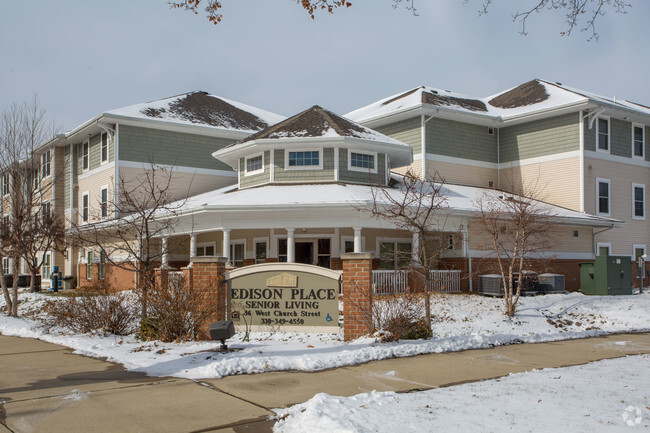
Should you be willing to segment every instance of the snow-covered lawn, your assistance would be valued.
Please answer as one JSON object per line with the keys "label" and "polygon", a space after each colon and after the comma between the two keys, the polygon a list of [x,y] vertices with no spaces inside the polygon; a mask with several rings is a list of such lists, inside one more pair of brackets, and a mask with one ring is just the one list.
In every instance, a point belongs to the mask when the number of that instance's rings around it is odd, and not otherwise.
{"label": "snow-covered lawn", "polygon": [[301,432],[353,433],[376,432],[503,432],[612,432],[647,431],[650,427],[650,357],[643,355],[595,362],[581,366],[541,370],[514,374],[498,379],[415,393],[372,392],[345,398],[318,394],[308,401],[288,408],[275,410],[279,419],[272,431],[278,433]]}
{"label": "snow-covered lawn", "polygon": [[[432,298],[432,309],[434,337],[428,340],[402,341],[394,343],[380,343],[374,338],[364,338],[348,343],[343,342],[340,334],[252,333],[250,342],[242,341],[243,335],[238,334],[228,341],[229,348],[238,350],[225,354],[213,351],[220,345],[215,342],[164,343],[158,342],[143,342],[132,336],[127,337],[92,335],[72,335],[68,333],[48,333],[38,326],[38,313],[45,301],[53,298],[45,294],[21,293],[20,313],[37,312],[29,318],[10,318],[0,313],[0,334],[35,338],[71,347],[78,353],[121,363],[131,370],[144,372],[152,376],[171,376],[191,378],[215,378],[236,374],[283,370],[312,371],[361,363],[381,359],[495,346],[521,342],[535,342],[552,341],[621,332],[650,331],[650,294],[612,297],[585,296],[578,293],[521,298],[517,316],[509,318],[502,314],[504,300],[473,295],[437,295]],[[0,299],[0,306],[4,305],[4,299]]]}

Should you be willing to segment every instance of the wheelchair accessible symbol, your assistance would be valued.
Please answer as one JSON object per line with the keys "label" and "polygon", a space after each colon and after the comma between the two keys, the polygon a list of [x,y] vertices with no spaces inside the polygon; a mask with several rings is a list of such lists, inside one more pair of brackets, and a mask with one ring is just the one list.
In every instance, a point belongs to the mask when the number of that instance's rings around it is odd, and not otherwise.
{"label": "wheelchair accessible symbol", "polygon": [[333,320],[329,313],[328,313],[325,320],[328,322],[331,322]]}

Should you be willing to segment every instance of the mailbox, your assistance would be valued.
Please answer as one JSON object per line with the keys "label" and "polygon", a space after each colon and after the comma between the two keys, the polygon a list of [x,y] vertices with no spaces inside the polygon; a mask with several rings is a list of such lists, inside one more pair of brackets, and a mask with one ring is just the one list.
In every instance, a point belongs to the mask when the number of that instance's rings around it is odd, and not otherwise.
{"label": "mailbox", "polygon": [[209,328],[209,332],[211,340],[217,340],[221,341],[220,350],[224,351],[228,349],[224,341],[232,337],[235,333],[235,329],[234,324],[232,320],[226,320],[224,321],[219,321],[211,323]]}

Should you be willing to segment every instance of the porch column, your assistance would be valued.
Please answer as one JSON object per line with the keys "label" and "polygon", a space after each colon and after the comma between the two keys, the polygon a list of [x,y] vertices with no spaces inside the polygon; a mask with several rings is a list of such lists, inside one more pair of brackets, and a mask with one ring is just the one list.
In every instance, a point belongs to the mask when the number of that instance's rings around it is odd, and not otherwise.
{"label": "porch column", "polygon": [[226,260],[226,265],[230,265],[230,229],[223,229],[223,236],[222,255]]}
{"label": "porch column", "polygon": [[294,263],[295,261],[295,249],[294,228],[288,228],[286,229],[287,233],[287,262],[290,263]]}
{"label": "porch column", "polygon": [[354,232],[354,253],[361,253],[362,251],[362,243],[361,232],[362,228],[360,227],[355,227],[353,228]]}
{"label": "porch column", "polygon": [[419,263],[420,257],[419,255],[420,251],[420,237],[418,232],[413,232],[412,239],[412,261],[415,263]]}
{"label": "porch column", "polygon": [[166,236],[162,238],[162,268],[168,268],[169,266],[169,256],[168,245],[169,237]]}
{"label": "porch column", "polygon": [[190,237],[190,262],[189,267],[192,267],[192,261],[193,263],[195,256],[196,258],[196,252],[197,234],[191,234]]}

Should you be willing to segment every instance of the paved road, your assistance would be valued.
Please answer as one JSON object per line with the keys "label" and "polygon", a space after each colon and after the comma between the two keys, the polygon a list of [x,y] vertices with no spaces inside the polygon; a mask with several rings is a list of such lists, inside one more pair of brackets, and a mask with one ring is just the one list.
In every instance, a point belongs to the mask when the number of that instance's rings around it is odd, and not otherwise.
{"label": "paved road", "polygon": [[635,354],[650,354],[650,334],[621,334],[605,337],[550,343],[526,344],[487,349],[386,360],[314,373],[278,372],[195,381],[173,378],[150,378],[142,374],[126,372],[120,365],[73,354],[68,348],[36,340],[0,336],[0,433],[63,432],[269,432],[274,422],[268,420],[270,409],[306,401],[318,392],[347,396],[374,390],[399,392],[432,388],[498,377],[511,373],[543,368],[575,365],[597,360]]}

